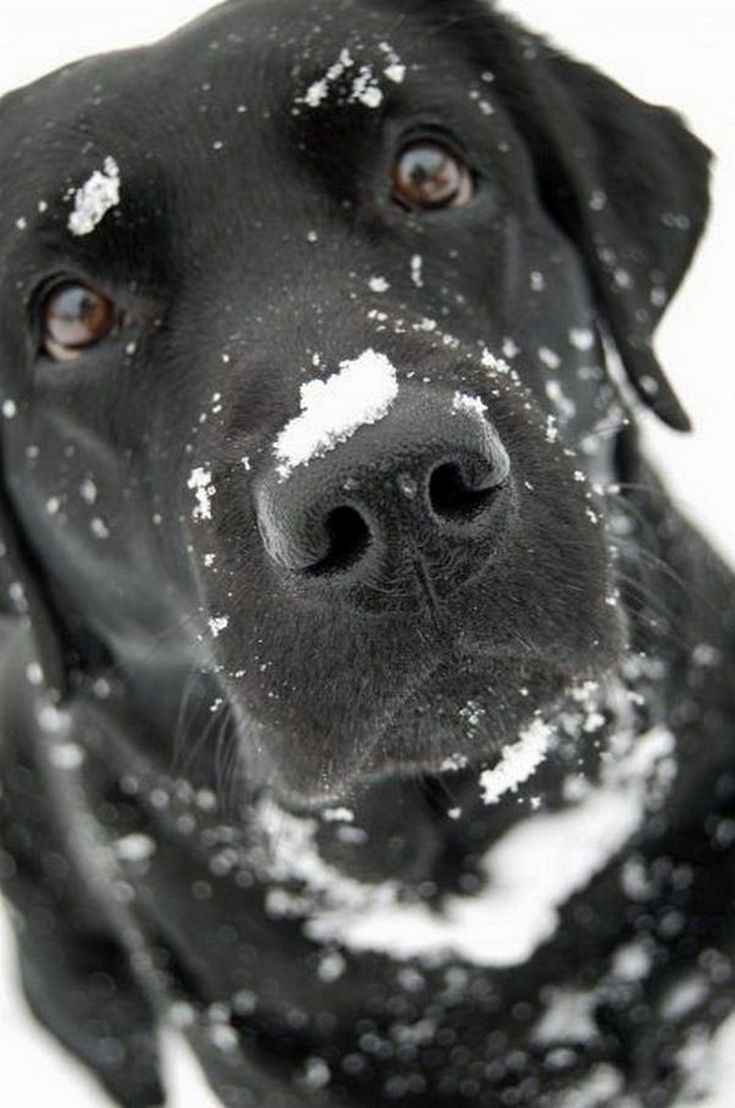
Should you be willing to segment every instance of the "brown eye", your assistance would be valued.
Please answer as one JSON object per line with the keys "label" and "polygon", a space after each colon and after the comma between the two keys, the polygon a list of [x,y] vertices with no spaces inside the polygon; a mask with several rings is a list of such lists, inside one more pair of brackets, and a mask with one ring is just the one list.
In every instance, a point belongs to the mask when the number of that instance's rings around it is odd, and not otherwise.
{"label": "brown eye", "polygon": [[474,185],[472,175],[467,165],[450,150],[436,141],[420,140],[407,145],[401,152],[393,165],[392,174],[393,197],[406,206],[416,209],[438,209],[465,204],[471,200],[474,192]]}
{"label": "brown eye", "polygon": [[69,281],[56,286],[48,295],[42,308],[43,348],[53,360],[66,362],[75,360],[88,348],[100,341],[110,330],[114,321],[114,310],[111,301],[91,287],[81,283]]}

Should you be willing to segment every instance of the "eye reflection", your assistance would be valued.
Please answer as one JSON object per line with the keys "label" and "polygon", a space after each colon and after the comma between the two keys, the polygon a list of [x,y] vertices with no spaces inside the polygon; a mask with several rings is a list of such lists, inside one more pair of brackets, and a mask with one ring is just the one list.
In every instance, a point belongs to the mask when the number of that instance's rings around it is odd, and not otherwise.
{"label": "eye reflection", "polygon": [[54,360],[64,362],[76,360],[85,351],[103,339],[109,333],[114,321],[114,310],[111,300],[90,286],[76,281],[65,281],[55,286],[46,297],[42,309],[42,348]]}
{"label": "eye reflection", "polygon": [[409,144],[402,149],[392,168],[392,188],[394,198],[408,208],[433,210],[467,204],[474,196],[474,185],[471,172],[465,163],[450,149],[437,141],[423,139]]}

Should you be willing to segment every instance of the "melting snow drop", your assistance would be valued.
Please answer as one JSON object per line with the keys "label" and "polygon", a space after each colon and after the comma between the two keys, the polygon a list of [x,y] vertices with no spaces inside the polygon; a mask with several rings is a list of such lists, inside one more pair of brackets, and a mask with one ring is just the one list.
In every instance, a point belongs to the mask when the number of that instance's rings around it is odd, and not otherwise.
{"label": "melting snow drop", "polygon": [[586,352],[593,349],[595,341],[594,333],[588,328],[572,328],[569,332],[569,341],[572,346],[580,351]]}
{"label": "melting snow drop", "polygon": [[555,379],[551,379],[546,382],[545,387],[546,394],[554,405],[561,420],[567,421],[574,418],[576,414],[576,404],[565,394],[559,381]]}
{"label": "melting snow drop", "polygon": [[222,631],[226,630],[229,625],[229,617],[225,616],[217,616],[209,619],[208,623],[213,637],[217,638]]}
{"label": "melting snow drop", "polygon": [[102,220],[108,211],[119,204],[121,183],[119,167],[113,158],[108,156],[105,160],[102,172],[96,170],[75,194],[75,207],[68,220],[68,229],[77,237],[91,233]]}
{"label": "melting snow drop", "polygon": [[132,833],[116,841],[114,848],[117,857],[124,861],[133,862],[140,862],[149,860],[156,851],[156,844],[150,836],[140,833]]}
{"label": "melting snow drop", "polygon": [[620,1072],[608,1064],[600,1064],[595,1067],[587,1078],[573,1091],[567,1093],[563,1102],[564,1108],[596,1108],[600,1105],[612,1105],[616,1096],[621,1093],[624,1084],[624,1080]]}
{"label": "melting snow drop", "polygon": [[300,387],[301,414],[290,421],[278,435],[273,448],[279,463],[277,471],[282,480],[288,477],[292,469],[332,450],[338,443],[346,441],[362,426],[376,423],[387,415],[398,394],[396,370],[386,356],[369,348],[357,358],[340,362],[340,372],[324,380],[313,380]]}
{"label": "melting snow drop", "polygon": [[49,760],[52,766],[57,769],[70,770],[78,769],[84,762],[85,754],[83,748],[76,743],[72,742],[63,742],[49,748],[48,754]]}
{"label": "melting snow drop", "polygon": [[589,1043],[599,1036],[599,1030],[594,1018],[594,1010],[600,999],[594,990],[587,992],[569,989],[553,990],[545,1012],[534,1031],[533,1041],[538,1044],[554,1044],[559,1042],[574,1043]]}
{"label": "melting snow drop", "polygon": [[[676,1058],[688,1078],[682,1096],[676,1103],[675,1108],[730,1108],[732,1101],[732,1089],[735,1082],[735,1017],[731,1016],[710,1041],[704,1032],[695,1028]],[[706,1095],[706,1101],[701,1100]]]}
{"label": "melting snow drop", "polygon": [[412,256],[410,265],[411,271],[411,277],[413,282],[418,288],[422,288],[424,283],[422,274],[423,260],[422,255],[416,254]]}

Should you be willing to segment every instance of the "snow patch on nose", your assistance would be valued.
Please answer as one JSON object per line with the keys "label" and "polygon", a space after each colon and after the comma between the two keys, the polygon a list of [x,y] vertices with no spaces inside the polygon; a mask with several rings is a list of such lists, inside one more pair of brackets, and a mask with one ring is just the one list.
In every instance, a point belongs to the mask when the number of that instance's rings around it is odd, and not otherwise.
{"label": "snow patch on nose", "polygon": [[453,413],[459,412],[476,416],[483,420],[487,412],[487,407],[479,397],[462,393],[458,391],[454,393],[453,402]]}
{"label": "snow patch on nose", "polygon": [[102,220],[108,211],[119,204],[121,179],[119,167],[114,159],[109,156],[105,159],[102,173],[96,170],[75,194],[75,207],[69,217],[67,225],[72,234],[78,237],[91,233]]}
{"label": "snow patch on nose", "polygon": [[397,372],[386,356],[369,348],[358,357],[340,362],[340,372],[331,376],[327,380],[315,379],[301,386],[300,394],[301,414],[290,421],[278,435],[273,448],[278,461],[277,472],[281,480],[285,480],[296,466],[308,464],[313,458],[322,456],[347,440],[362,426],[376,423],[387,415],[398,394]]}

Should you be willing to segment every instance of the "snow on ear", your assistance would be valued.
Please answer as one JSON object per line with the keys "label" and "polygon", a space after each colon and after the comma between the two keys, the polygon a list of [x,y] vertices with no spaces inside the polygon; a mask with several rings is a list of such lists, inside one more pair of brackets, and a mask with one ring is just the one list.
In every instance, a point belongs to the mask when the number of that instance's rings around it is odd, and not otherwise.
{"label": "snow on ear", "polygon": [[585,264],[597,305],[619,352],[629,378],[641,400],[672,428],[689,430],[690,422],[651,349],[655,328],[688,269],[708,216],[710,151],[687,130],[681,118],[671,110],[646,104],[589,66],[566,57],[537,36],[524,31],[512,19],[493,17],[493,64],[499,90],[534,158],[542,199],[553,218],[574,243]]}

